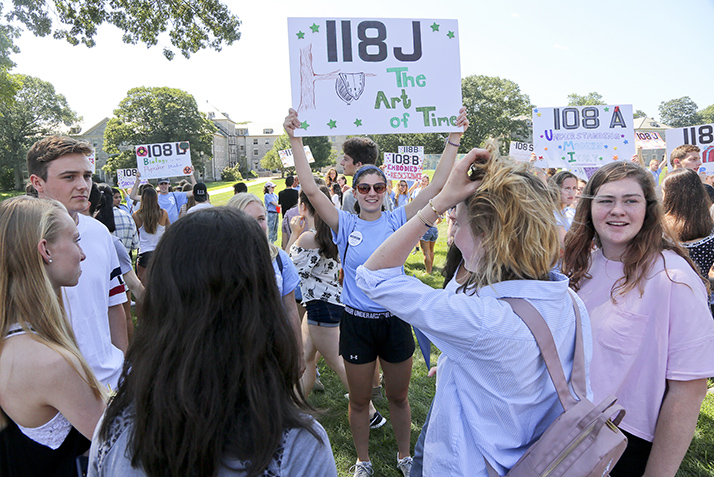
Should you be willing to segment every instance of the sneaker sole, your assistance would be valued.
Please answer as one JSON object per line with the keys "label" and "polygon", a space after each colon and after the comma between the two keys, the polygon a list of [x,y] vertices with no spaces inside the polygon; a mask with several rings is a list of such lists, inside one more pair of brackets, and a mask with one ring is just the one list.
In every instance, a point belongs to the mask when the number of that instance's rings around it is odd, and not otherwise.
{"label": "sneaker sole", "polygon": [[371,421],[370,424],[370,429],[376,429],[381,427],[385,424],[386,424],[387,419],[382,416],[381,417],[381,421],[375,424],[374,425]]}

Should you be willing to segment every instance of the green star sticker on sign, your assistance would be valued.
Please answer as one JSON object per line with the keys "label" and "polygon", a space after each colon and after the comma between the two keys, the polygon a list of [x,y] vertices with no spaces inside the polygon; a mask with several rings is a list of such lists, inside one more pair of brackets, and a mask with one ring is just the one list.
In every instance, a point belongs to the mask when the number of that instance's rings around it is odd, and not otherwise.
{"label": "green star sticker on sign", "polygon": [[301,31],[300,31],[296,34],[298,38],[299,39],[304,39],[305,33]]}
{"label": "green star sticker on sign", "polygon": [[327,124],[330,128],[331,129],[336,128],[336,120],[331,119]]}
{"label": "green star sticker on sign", "polygon": [[430,26],[433,32],[439,31],[439,24],[438,24],[435,22]]}
{"label": "green star sticker on sign", "polygon": [[308,121],[302,121],[300,127],[301,129],[305,129],[306,130],[309,126],[310,125],[306,122]]}
{"label": "green star sticker on sign", "polygon": [[456,36],[455,35],[453,31],[449,31],[447,34],[447,36],[451,39],[452,39]]}
{"label": "green star sticker on sign", "polygon": [[355,126],[358,126],[356,127],[362,126],[362,120],[360,119],[356,119],[354,122]]}
{"label": "green star sticker on sign", "polygon": [[309,28],[311,29],[313,33],[318,33],[319,31],[319,25],[315,24],[317,23],[312,23],[314,24]]}

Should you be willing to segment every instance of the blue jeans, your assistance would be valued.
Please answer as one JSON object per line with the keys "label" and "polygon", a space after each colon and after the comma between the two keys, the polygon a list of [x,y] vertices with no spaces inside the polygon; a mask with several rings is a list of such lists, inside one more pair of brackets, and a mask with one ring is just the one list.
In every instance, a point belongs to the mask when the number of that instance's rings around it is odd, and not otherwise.
{"label": "blue jeans", "polygon": [[414,452],[410,474],[410,477],[422,477],[423,469],[423,457],[425,436],[433,407],[433,399],[431,404],[421,431],[414,448]]}
{"label": "blue jeans", "polygon": [[268,227],[269,239],[270,243],[275,243],[278,237],[278,231],[279,213],[275,212],[268,212]]}

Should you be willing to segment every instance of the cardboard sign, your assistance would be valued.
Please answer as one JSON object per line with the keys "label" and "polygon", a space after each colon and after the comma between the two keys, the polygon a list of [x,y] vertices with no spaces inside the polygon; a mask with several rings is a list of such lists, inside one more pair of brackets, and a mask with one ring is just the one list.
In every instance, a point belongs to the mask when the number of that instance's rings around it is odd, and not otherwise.
{"label": "cardboard sign", "polygon": [[597,106],[582,106],[543,108],[534,108],[533,113],[533,128],[534,148],[539,161],[545,161],[546,167],[567,168],[577,166],[600,167],[615,160],[630,160],[635,151],[632,105],[599,105]]}
{"label": "cardboard sign", "polygon": [[[117,169],[117,183],[119,188],[125,189],[133,187],[136,181],[136,177],[138,170],[137,168],[130,168],[126,169]],[[144,184],[148,183],[148,180],[142,178],[139,184]]]}
{"label": "cardboard sign", "polygon": [[707,125],[692,126],[683,128],[669,129],[665,131],[668,163],[671,169],[671,153],[677,147],[686,144],[691,144],[700,148],[700,154],[702,162],[699,172],[707,172],[707,174],[714,174],[714,124],[705,124]]}
{"label": "cardboard sign", "polygon": [[143,179],[149,179],[165,177],[173,177],[190,175],[193,171],[193,167],[191,162],[190,147],[184,149],[180,146],[189,146],[188,142],[177,142],[150,144],[136,146],[135,150],[137,161],[137,167]]}
{"label": "cardboard sign", "polygon": [[92,152],[91,154],[87,156],[87,159],[90,161],[92,173],[96,173],[96,161],[95,152]]}
{"label": "cardboard sign", "polygon": [[414,147],[406,146],[405,149],[416,150],[412,152],[384,153],[384,171],[388,180],[402,180],[413,181],[420,180],[422,175],[424,158],[423,147]]}
{"label": "cardboard sign", "polygon": [[644,150],[659,149],[665,149],[666,145],[665,140],[656,132],[636,132],[635,135],[636,146],[640,147]]}
{"label": "cardboard sign", "polygon": [[[278,151],[279,156],[284,168],[290,167],[294,167],[294,159],[292,149],[287,149]],[[315,160],[308,145],[304,145],[304,151],[309,163],[314,163]]]}
{"label": "cardboard sign", "polygon": [[511,141],[509,148],[509,157],[516,161],[521,162],[530,162],[531,155],[534,151],[534,145],[530,143]]}
{"label": "cardboard sign", "polygon": [[302,125],[295,136],[347,135],[462,131],[456,122],[461,103],[461,83],[458,24],[456,20],[426,19],[288,18],[288,30],[292,101]]}

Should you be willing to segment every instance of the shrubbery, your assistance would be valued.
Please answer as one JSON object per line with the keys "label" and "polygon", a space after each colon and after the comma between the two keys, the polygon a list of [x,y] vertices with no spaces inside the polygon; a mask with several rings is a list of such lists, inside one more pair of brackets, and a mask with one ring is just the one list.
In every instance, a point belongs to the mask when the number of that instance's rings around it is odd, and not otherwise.
{"label": "shrubbery", "polygon": [[221,181],[239,181],[243,180],[240,170],[239,166],[237,165],[231,167],[226,167],[222,170],[221,175]]}

